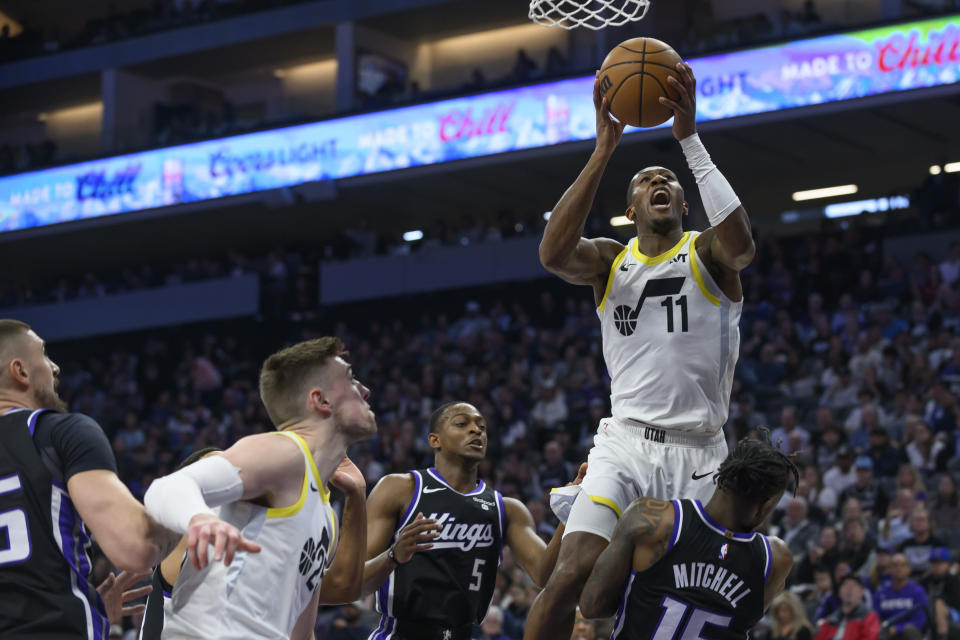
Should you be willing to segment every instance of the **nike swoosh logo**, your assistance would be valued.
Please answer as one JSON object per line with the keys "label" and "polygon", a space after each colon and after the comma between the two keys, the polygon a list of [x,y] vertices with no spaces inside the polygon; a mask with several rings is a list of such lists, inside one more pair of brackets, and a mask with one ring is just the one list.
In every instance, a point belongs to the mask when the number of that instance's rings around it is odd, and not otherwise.
{"label": "nike swoosh logo", "polygon": [[310,485],[310,489],[314,492],[320,493],[319,492],[316,486],[311,482]]}
{"label": "nike swoosh logo", "polygon": [[620,267],[620,271],[626,272],[627,270],[628,272],[628,264],[622,264]]}
{"label": "nike swoosh logo", "polygon": [[439,487],[435,488],[425,488],[423,489],[423,493],[432,493],[444,490],[446,488],[442,487]]}
{"label": "nike swoosh logo", "polygon": [[698,480],[709,476],[713,474],[715,472],[709,472],[699,475],[698,475],[696,471],[694,471],[691,476],[692,480]]}

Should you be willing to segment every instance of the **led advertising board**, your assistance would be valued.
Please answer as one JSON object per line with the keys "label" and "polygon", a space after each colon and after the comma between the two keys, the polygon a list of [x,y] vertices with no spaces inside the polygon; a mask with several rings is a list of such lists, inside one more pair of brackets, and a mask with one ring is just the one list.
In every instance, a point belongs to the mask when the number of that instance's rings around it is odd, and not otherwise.
{"label": "led advertising board", "polygon": [[[337,179],[589,139],[595,135],[591,77],[581,77],[446,100],[113,157],[0,178],[0,232],[274,189],[314,181]],[[953,83],[960,77],[960,15],[956,15],[809,39],[689,60],[698,79],[698,120],[707,121]]]}

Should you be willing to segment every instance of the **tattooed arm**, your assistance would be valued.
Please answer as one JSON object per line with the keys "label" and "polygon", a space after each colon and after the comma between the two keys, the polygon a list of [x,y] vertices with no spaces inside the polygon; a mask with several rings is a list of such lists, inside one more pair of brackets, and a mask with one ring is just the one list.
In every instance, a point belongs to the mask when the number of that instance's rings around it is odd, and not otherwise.
{"label": "tattooed arm", "polygon": [[581,595],[579,607],[584,618],[608,617],[615,614],[623,594],[624,587],[631,570],[641,572],[648,569],[661,559],[666,552],[672,531],[674,519],[674,511],[672,503],[641,496],[626,510],[616,526],[610,543],[599,557]]}

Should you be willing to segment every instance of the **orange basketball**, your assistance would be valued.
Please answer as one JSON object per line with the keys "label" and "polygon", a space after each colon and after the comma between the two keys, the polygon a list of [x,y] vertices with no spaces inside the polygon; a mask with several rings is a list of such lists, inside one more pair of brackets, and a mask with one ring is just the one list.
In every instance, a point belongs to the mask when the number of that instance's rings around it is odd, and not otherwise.
{"label": "orange basketball", "polygon": [[666,43],[652,38],[640,37],[624,41],[611,50],[603,62],[600,72],[600,86],[603,96],[607,97],[611,112],[619,121],[633,126],[652,127],[663,123],[672,116],[672,110],[658,102],[659,97],[664,96],[672,100],[679,100],[679,94],[667,81],[668,75],[680,79],[676,71],[676,64],[683,59]]}

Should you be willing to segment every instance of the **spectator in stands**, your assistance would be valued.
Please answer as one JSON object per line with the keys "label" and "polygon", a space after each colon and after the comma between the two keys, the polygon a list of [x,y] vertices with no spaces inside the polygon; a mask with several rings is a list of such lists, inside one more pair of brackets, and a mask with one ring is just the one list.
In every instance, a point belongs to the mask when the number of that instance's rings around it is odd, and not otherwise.
{"label": "spectator in stands", "polygon": [[565,486],[576,477],[576,471],[573,464],[563,458],[563,447],[555,440],[551,440],[544,445],[543,452],[543,462],[537,471],[540,484],[541,496],[548,494],[552,488]]}
{"label": "spectator in stands", "polygon": [[841,606],[821,622],[815,640],[877,640],[880,629],[880,621],[877,613],[868,606],[864,599],[865,592],[863,583],[853,574],[847,574],[841,581],[839,589]]}
{"label": "spectator in stands", "polygon": [[917,504],[912,489],[899,489],[896,498],[888,507],[886,516],[879,524],[879,541],[886,544],[896,547],[913,536],[910,529],[911,523],[911,516]]}
{"label": "spectator in stands", "polygon": [[914,497],[922,501],[925,500],[926,492],[926,485],[921,475],[913,465],[909,464],[901,464],[898,470],[895,488],[896,490],[907,489],[912,493]]}
{"label": "spectator in stands", "polygon": [[340,610],[340,615],[335,619],[327,636],[332,640],[364,640],[370,635],[372,628],[369,624],[365,623],[361,616],[362,606],[362,602],[356,602],[343,605]]}
{"label": "spectator in stands", "polygon": [[774,600],[771,605],[772,620],[771,625],[771,640],[811,640],[813,628],[809,620],[799,597],[791,591],[782,591]]}
{"label": "spectator in stands", "polygon": [[874,562],[871,568],[868,580],[868,585],[871,590],[875,591],[881,587],[888,586],[892,583],[892,562],[893,549],[890,545],[880,543],[877,547]]}
{"label": "spectator in stands", "polygon": [[828,513],[832,513],[837,508],[838,497],[832,489],[824,487],[819,469],[816,465],[810,464],[803,469],[803,477],[798,487],[797,494],[806,499],[808,512],[808,516],[820,524],[826,521]]}
{"label": "spectator in stands", "polygon": [[954,241],[950,243],[947,257],[939,264],[939,270],[942,283],[948,286],[952,285],[960,279],[960,242]]}
{"label": "spectator in stands", "polygon": [[846,365],[838,367],[836,374],[836,379],[824,392],[819,403],[823,406],[826,406],[836,411],[845,411],[851,409],[857,405],[858,400],[859,390],[850,370]]}
{"label": "spectator in stands", "polygon": [[928,570],[930,554],[933,548],[943,546],[944,542],[933,533],[929,513],[924,505],[917,505],[912,512],[910,519],[910,527],[911,537],[900,544],[898,550],[905,555],[910,563],[914,576],[920,576]]}
{"label": "spectator in stands", "polygon": [[[865,453],[873,462],[874,476],[890,478],[896,475],[900,464],[900,452],[890,444],[890,438],[886,428],[874,428],[869,434],[869,447]],[[877,510],[877,514],[883,513],[883,510]]]}
{"label": "spectator in stands", "polygon": [[804,605],[808,619],[815,621],[820,620],[840,606],[840,601],[835,592],[832,571],[826,567],[818,567],[813,572],[813,585],[804,598]]}
{"label": "spectator in stands", "polygon": [[546,74],[552,76],[560,75],[569,71],[569,66],[566,58],[556,46],[551,46],[547,53]]}
{"label": "spectator in stands", "polygon": [[596,640],[597,636],[596,622],[582,617],[578,607],[576,614],[576,619],[572,635],[570,640]]}
{"label": "spectator in stands", "polygon": [[874,607],[881,620],[881,639],[888,640],[895,638],[906,640],[921,640],[926,625],[928,600],[924,588],[909,578],[911,569],[908,558],[902,553],[897,553],[891,558],[892,574],[892,581],[890,585],[878,589],[874,597]]}
{"label": "spectator in stands", "polygon": [[823,477],[823,481],[824,485],[834,490],[838,496],[842,495],[844,491],[855,484],[857,479],[857,474],[853,467],[854,458],[853,453],[849,447],[844,446],[838,449],[834,465],[827,470]]}
{"label": "spectator in stands", "polygon": [[933,500],[930,513],[935,531],[941,531],[960,532],[960,504],[958,500],[957,481],[950,473],[945,473],[940,476],[936,495]]}
{"label": "spectator in stands", "polygon": [[821,469],[828,469],[835,464],[837,451],[847,443],[847,435],[845,430],[833,420],[833,413],[828,407],[820,407],[817,411],[817,428],[814,442],[817,454],[816,456],[817,464]]}
{"label": "spectator in stands", "polygon": [[911,441],[907,444],[904,450],[909,463],[918,470],[929,473],[941,470],[945,467],[945,459],[950,453],[942,439],[934,437],[933,433],[927,424],[918,419],[913,425]]}
{"label": "spectator in stands", "polygon": [[127,412],[124,417],[123,427],[117,434],[115,439],[122,441],[125,451],[131,451],[143,445],[146,441],[145,433],[141,427],[138,414],[134,412]]}
{"label": "spectator in stands", "polygon": [[555,379],[551,377],[541,381],[539,392],[539,398],[530,413],[533,422],[539,433],[545,434],[562,429],[564,421],[568,418],[568,409],[564,391],[558,388]]}
{"label": "spectator in stands", "polygon": [[[959,413],[957,405],[957,398],[943,382],[939,380],[933,382],[929,394],[930,398],[925,408],[924,415],[928,428],[937,433],[951,433],[957,426],[957,417]],[[953,348],[947,348],[943,358],[944,362],[955,355]]]}
{"label": "spectator in stands", "polygon": [[808,518],[807,501],[799,497],[793,497],[787,504],[784,517],[781,524],[781,537],[795,557],[807,551],[819,537],[819,526]]}
{"label": "spectator in stands", "polygon": [[795,406],[787,405],[781,411],[780,426],[772,431],[771,438],[773,442],[781,441],[786,444],[790,441],[791,437],[799,438],[799,446],[798,450],[806,449],[810,442],[810,435],[808,431],[802,427],[798,425],[797,416],[797,410]]}
{"label": "spectator in stands", "polygon": [[756,410],[756,400],[752,393],[746,392],[742,392],[737,397],[736,404],[731,407],[731,412],[730,421],[732,422],[736,419],[742,420],[749,431],[753,431],[760,426],[764,426],[768,423],[763,413]]}
{"label": "spectator in stands", "polygon": [[951,572],[952,559],[949,549],[942,547],[937,547],[931,550],[930,560],[930,572],[920,580],[921,586],[927,591],[928,599],[933,605],[931,609],[933,616],[933,622],[937,640],[955,639],[960,636],[960,577],[955,572]]}
{"label": "spectator in stands", "polygon": [[524,82],[532,78],[537,69],[537,64],[531,59],[523,48],[518,49],[512,75],[515,82]]}
{"label": "spectator in stands", "polygon": [[856,481],[841,494],[841,503],[850,498],[856,498],[859,502],[867,517],[885,513],[888,502],[886,495],[879,483],[874,477],[873,472],[874,465],[871,457],[863,455],[857,457],[854,464]]}
{"label": "spectator in stands", "polygon": [[839,560],[838,535],[835,527],[829,525],[821,528],[819,543],[808,550],[799,563],[796,570],[796,581],[803,583],[812,583],[815,569],[824,568],[832,572]]}
{"label": "spectator in stands", "polygon": [[489,608],[481,624],[481,640],[510,640],[510,637],[503,632],[504,615],[502,608],[492,604]]}
{"label": "spectator in stands", "polygon": [[[869,448],[869,432],[878,429],[885,429],[886,417],[881,418],[879,406],[872,400],[873,392],[865,388],[861,393],[861,406],[853,410],[850,415],[852,419],[848,419],[845,424],[849,438],[849,443],[852,448],[858,451],[864,451]],[[868,401],[864,402],[865,397],[870,398]]]}
{"label": "spectator in stands", "polygon": [[843,540],[840,546],[840,554],[849,564],[851,572],[861,575],[867,575],[869,568],[869,561],[872,556],[876,541],[867,532],[865,523],[862,518],[845,519],[843,525]]}

